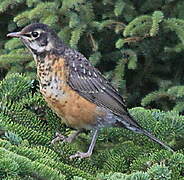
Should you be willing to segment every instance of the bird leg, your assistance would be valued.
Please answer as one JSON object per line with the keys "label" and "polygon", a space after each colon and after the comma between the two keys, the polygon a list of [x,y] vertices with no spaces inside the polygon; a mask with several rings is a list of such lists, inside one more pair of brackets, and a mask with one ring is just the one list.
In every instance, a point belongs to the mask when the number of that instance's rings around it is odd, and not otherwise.
{"label": "bird leg", "polygon": [[81,132],[81,130],[78,130],[76,131],[67,137],[66,137],[59,133],[56,133],[56,138],[54,138],[51,142],[51,144],[54,144],[59,141],[71,143]]}
{"label": "bird leg", "polygon": [[71,159],[78,157],[80,158],[78,159],[86,158],[91,156],[96,142],[98,134],[98,130],[96,129],[97,130],[93,131],[93,136],[91,142],[91,143],[87,152],[78,152],[75,154],[70,156],[70,160]]}

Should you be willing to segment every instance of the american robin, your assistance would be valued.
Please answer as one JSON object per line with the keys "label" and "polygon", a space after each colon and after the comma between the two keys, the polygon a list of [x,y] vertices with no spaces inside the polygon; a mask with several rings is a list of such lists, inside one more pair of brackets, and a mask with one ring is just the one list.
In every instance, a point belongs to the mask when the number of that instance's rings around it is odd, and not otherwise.
{"label": "american robin", "polygon": [[99,129],[105,127],[123,127],[135,132],[143,134],[171,151],[173,150],[155,137],[149,132],[143,129],[135,119],[129,114],[122,96],[118,92],[87,59],[79,52],[66,46],[63,42],[51,28],[44,24],[39,23],[35,23],[27,26],[19,32],[10,33],[6,36],[20,38],[26,47],[31,51],[37,66],[37,73],[40,85],[40,90],[48,104],[67,125],[76,129],[76,132],[68,137],[58,134],[54,142],[60,139],[64,141],[70,142],[84,129],[91,130],[93,134],[91,143],[87,152],[79,152],[69,157],[72,158],[78,157],[81,158],[90,157],[94,148],[96,141]]}

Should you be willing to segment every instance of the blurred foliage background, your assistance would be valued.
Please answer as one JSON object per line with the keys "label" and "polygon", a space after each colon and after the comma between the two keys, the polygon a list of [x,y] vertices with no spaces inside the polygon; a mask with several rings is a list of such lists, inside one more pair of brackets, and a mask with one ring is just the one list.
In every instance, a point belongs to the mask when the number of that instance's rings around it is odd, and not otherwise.
{"label": "blurred foliage background", "polygon": [[[133,179],[138,178],[142,180],[146,179],[173,180],[182,179],[184,170],[183,140],[184,124],[183,116],[184,110],[184,80],[183,76],[184,66],[184,0],[178,0],[60,0],[0,0],[0,77],[1,81],[0,86],[0,156],[5,157],[0,159],[0,179],[38,179],[42,178],[49,179],[73,179],[78,180],[94,178],[103,179]],[[36,87],[36,68],[32,57],[18,39],[9,39],[5,36],[8,32],[19,31],[25,26],[34,22],[40,22],[50,25],[58,34],[63,41],[71,47],[77,49],[87,57],[111,82],[125,98],[129,108],[140,106],[147,108],[134,108],[130,111],[142,125],[179,151],[173,154],[163,150],[159,151],[159,146],[149,141],[143,136],[140,142],[140,136],[125,130],[110,129],[104,130],[99,140],[95,154],[91,160],[69,162],[68,158],[71,153],[76,151],[81,141],[73,145],[63,144],[56,147],[51,147],[50,142],[57,130],[67,134],[71,131],[62,125],[57,117],[45,104]],[[84,135],[85,142],[89,143],[90,138]],[[100,151],[108,146],[111,150]],[[81,149],[85,148],[87,144],[83,143]],[[156,108],[161,110],[145,110]]]}

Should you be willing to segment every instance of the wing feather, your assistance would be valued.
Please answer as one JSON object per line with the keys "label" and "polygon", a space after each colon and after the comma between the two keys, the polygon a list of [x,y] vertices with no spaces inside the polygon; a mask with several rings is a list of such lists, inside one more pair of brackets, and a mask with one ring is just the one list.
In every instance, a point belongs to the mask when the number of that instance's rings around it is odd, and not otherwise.
{"label": "wing feather", "polygon": [[122,97],[118,92],[102,75],[96,68],[91,65],[91,64],[83,55],[76,51],[72,51],[71,53],[70,51],[70,56],[68,56],[68,52],[66,57],[68,62],[67,65],[69,68],[69,73],[68,82],[72,89],[76,91],[82,96],[93,103],[101,107],[107,108],[108,109],[114,113],[120,116],[127,115],[128,113],[126,106]]}

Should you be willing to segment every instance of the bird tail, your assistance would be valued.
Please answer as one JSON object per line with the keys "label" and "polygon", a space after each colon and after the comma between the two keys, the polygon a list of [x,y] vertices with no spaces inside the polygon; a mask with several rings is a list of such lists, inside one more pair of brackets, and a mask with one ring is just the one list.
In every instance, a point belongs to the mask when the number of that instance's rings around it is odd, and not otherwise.
{"label": "bird tail", "polygon": [[149,132],[145,130],[142,130],[139,132],[145,135],[155,142],[159,144],[170,151],[174,152],[172,148],[171,148],[160,140],[154,136]]}
{"label": "bird tail", "polygon": [[[133,120],[135,119],[129,115],[129,116],[126,117],[126,121],[122,121],[122,120],[117,122],[118,126],[120,126],[128,129],[136,133],[144,134],[144,135],[148,137],[155,142],[159,144],[170,151],[174,152],[172,148],[171,148],[160,140],[153,135],[149,132],[145,130],[139,125],[137,121]],[[125,117],[124,118],[125,120]]]}

